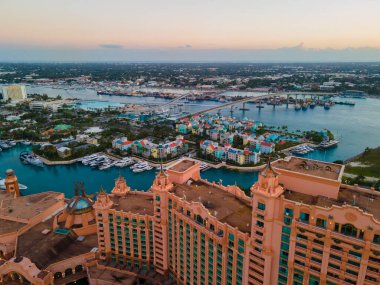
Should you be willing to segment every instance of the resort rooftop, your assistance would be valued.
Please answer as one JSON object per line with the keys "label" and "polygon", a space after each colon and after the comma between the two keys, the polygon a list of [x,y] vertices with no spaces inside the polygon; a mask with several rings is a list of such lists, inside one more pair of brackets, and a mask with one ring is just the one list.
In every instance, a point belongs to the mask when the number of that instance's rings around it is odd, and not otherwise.
{"label": "resort rooftop", "polygon": [[306,204],[313,205],[326,208],[331,208],[333,205],[340,206],[348,205],[355,206],[368,213],[372,214],[374,218],[380,221],[380,194],[377,192],[371,192],[374,190],[356,190],[352,187],[345,185],[341,185],[338,195],[338,199],[333,199],[322,196],[314,196],[301,193],[289,190],[284,191],[284,197],[289,200]]}
{"label": "resort rooftop", "polygon": [[319,161],[290,156],[284,159],[278,160],[272,163],[272,166],[280,171],[284,170],[304,174],[317,177],[331,180],[340,181],[341,176],[344,170],[344,166],[338,164]]}
{"label": "resort rooftop", "polygon": [[16,256],[26,257],[36,264],[39,269],[44,269],[51,264],[59,261],[90,252],[92,249],[97,247],[97,235],[95,234],[86,236],[81,242],[77,240],[78,236],[71,231],[62,231],[61,233],[57,233],[52,230],[53,221],[51,218],[50,220],[37,224],[18,238],[16,253]]}
{"label": "resort rooftop", "polygon": [[241,231],[245,233],[250,233],[251,227],[252,209],[250,203],[244,201],[225,191],[209,185],[203,182],[199,181],[188,185],[181,184],[174,187],[173,194],[190,202],[199,202],[203,204],[205,208],[209,210],[210,214],[215,217],[221,222],[226,223],[233,227],[237,227]]}
{"label": "resort rooftop", "polygon": [[[106,284],[111,284],[132,285],[139,284],[150,285],[159,284],[170,285],[175,284],[174,282],[153,271],[147,271],[140,269],[134,268],[130,268],[126,266],[122,266],[118,263],[107,260],[103,261],[98,261],[99,265],[106,268],[101,268],[94,266],[88,268],[88,274],[90,280],[95,279],[100,280]],[[127,270],[122,272],[117,269],[118,268]]]}
{"label": "resort rooftop", "polygon": [[0,235],[1,235],[14,232],[17,231],[27,224],[23,223],[22,223],[9,220],[1,219],[0,220]]}
{"label": "resort rooftop", "polygon": [[45,192],[26,196],[22,196],[15,199],[9,194],[4,191],[0,191],[0,215],[5,219],[13,220],[16,219],[24,219],[26,222],[56,204],[59,200],[63,199],[64,194],[56,192]]}
{"label": "resort rooftop", "polygon": [[184,172],[190,168],[198,163],[199,162],[187,159],[183,159],[185,160],[182,160],[177,163],[169,168],[169,170],[175,171],[178,172]]}
{"label": "resort rooftop", "polygon": [[141,215],[149,215],[153,216],[154,213],[153,198],[143,193],[129,193],[124,197],[115,196],[111,197],[113,204],[112,209],[119,211],[123,211],[128,212],[137,213]]}

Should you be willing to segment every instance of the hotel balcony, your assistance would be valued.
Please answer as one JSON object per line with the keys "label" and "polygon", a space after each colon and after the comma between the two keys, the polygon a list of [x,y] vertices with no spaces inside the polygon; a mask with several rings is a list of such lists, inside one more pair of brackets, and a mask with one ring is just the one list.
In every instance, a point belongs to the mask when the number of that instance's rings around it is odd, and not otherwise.
{"label": "hotel balcony", "polygon": [[378,285],[378,282],[373,281],[365,279],[367,280],[364,281],[364,285]]}
{"label": "hotel balcony", "polygon": [[253,255],[249,255],[251,256],[249,258],[259,264],[263,266],[264,266],[264,261],[260,259]]}
{"label": "hotel balcony", "polygon": [[252,263],[249,263],[249,269],[254,269],[255,273],[257,271],[261,273],[262,271],[263,273],[263,267],[257,265]]}
{"label": "hotel balcony", "polygon": [[249,284],[257,285],[261,285],[264,283],[262,282],[257,280],[252,278],[253,277],[249,276],[248,279]]}
{"label": "hotel balcony", "polygon": [[312,225],[311,225],[308,223],[300,221],[297,221],[296,227],[297,226],[306,230],[311,230],[316,233],[325,235],[326,233],[326,229]]}
{"label": "hotel balcony", "polygon": [[334,238],[339,239],[343,241],[347,241],[348,243],[363,247],[365,246],[365,242],[363,240],[353,237],[347,236],[337,232],[333,231],[331,233],[331,238]]}

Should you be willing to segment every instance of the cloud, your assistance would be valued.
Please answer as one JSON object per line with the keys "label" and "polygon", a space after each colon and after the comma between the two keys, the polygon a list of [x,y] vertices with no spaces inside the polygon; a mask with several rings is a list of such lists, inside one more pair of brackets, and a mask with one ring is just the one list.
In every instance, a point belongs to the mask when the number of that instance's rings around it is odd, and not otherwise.
{"label": "cloud", "polygon": [[98,46],[102,48],[115,49],[119,49],[123,48],[123,46],[118,44],[101,44]]}

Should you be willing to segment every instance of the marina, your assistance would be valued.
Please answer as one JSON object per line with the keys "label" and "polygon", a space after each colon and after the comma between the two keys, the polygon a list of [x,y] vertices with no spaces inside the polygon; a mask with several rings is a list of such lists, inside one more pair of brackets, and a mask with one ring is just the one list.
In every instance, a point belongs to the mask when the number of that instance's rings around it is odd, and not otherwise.
{"label": "marina", "polygon": [[[26,181],[27,190],[21,190],[26,194],[38,193],[52,190],[62,192],[68,197],[73,196],[73,189],[75,182],[83,181],[89,194],[94,193],[99,190],[101,186],[106,190],[110,190],[114,185],[114,179],[121,175],[126,179],[131,189],[148,190],[159,168],[147,167],[146,163],[143,171],[134,172],[129,166],[119,167],[115,164],[114,166],[104,170],[100,170],[95,167],[90,167],[79,162],[66,165],[45,165],[45,167],[37,167],[23,164],[19,158],[19,154],[25,151],[29,152],[32,147],[19,144],[14,147],[0,153],[0,176],[3,177],[5,172],[8,168],[15,170],[21,182]],[[201,172],[203,178],[213,181],[219,182],[222,176],[224,185],[232,185],[236,183],[245,187],[249,187],[257,180],[257,172],[251,172],[246,173],[223,169],[215,169],[211,168]]]}

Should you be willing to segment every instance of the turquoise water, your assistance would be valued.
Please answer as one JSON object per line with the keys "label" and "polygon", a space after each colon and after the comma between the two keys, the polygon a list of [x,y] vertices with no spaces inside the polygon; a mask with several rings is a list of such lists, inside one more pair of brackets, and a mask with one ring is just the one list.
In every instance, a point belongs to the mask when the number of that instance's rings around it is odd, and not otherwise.
{"label": "turquoise water", "polygon": [[[304,156],[313,159],[328,161],[343,160],[347,159],[363,151],[367,147],[375,147],[380,146],[380,121],[379,117],[380,111],[380,99],[367,98],[369,99],[349,99],[356,102],[356,106],[338,105],[333,106],[330,110],[326,110],[322,107],[315,107],[315,109],[309,109],[306,111],[295,111],[293,105],[289,105],[288,109],[286,105],[278,106],[274,110],[272,106],[264,105],[263,109],[256,108],[255,104],[247,104],[246,106],[250,110],[244,112],[235,107],[233,115],[237,118],[241,119],[245,117],[249,119],[260,121],[267,125],[280,126],[287,125],[290,131],[322,130],[326,128],[332,131],[340,142],[337,147],[323,151],[315,151]],[[223,110],[222,115],[229,116],[229,110]]]}
{"label": "turquoise water", "polygon": [[[134,173],[128,168],[112,168],[102,171],[85,166],[79,163],[68,165],[46,166],[43,168],[22,164],[18,158],[20,151],[30,150],[30,147],[19,145],[10,149],[0,152],[0,176],[4,177],[6,169],[10,168],[14,169],[20,183],[29,187],[22,193],[29,194],[43,192],[51,190],[65,193],[65,197],[71,197],[74,192],[74,186],[75,182],[83,182],[87,193],[96,193],[102,185],[105,190],[109,191],[113,188],[115,179],[120,175],[126,178],[127,182],[131,189],[144,190],[148,190],[151,186],[156,173],[156,170],[147,171],[140,173]],[[223,178],[223,185],[235,184],[235,181],[245,187],[249,187],[257,180],[257,173],[240,173],[224,170],[209,170],[202,173],[202,177],[206,178],[210,181],[215,181],[219,182],[219,178]]]}
{"label": "turquoise water", "polygon": [[88,100],[84,100],[80,102],[81,103],[76,105],[77,107],[78,108],[86,110],[95,110],[100,109],[115,108],[122,107],[125,105],[117,102],[104,101]]}
{"label": "turquoise water", "polygon": [[[333,106],[330,110],[326,110],[322,107],[317,107],[303,111],[295,111],[293,105],[289,105],[289,109],[285,105],[273,107],[265,104],[263,109],[259,109],[253,104],[245,104],[249,111],[243,111],[238,109],[242,106],[236,106],[233,110],[233,116],[241,119],[245,118],[260,121],[267,125],[280,126],[286,125],[292,131],[300,130],[304,131],[313,129],[318,131],[328,128],[335,134],[337,139],[340,140],[338,147],[324,151],[315,151],[305,156],[314,159],[328,161],[343,160],[351,157],[361,152],[367,147],[375,147],[380,146],[380,121],[378,117],[380,112],[380,100],[369,98],[367,99],[349,99],[357,104],[356,106],[338,105]],[[79,98],[83,100],[106,100],[112,102],[127,103],[158,104],[167,102],[169,100],[147,97],[98,96],[94,90],[90,89],[73,90],[57,89],[45,87],[27,86],[28,93],[45,93],[51,96],[55,96],[60,95],[65,98]],[[193,112],[222,104],[217,102],[202,101],[200,102],[192,102],[181,107],[182,111]],[[230,116],[230,108],[222,109],[222,114],[226,116]],[[235,92],[227,91],[229,95],[233,96]],[[242,95],[253,95],[249,91]],[[346,99],[337,98],[341,101]]]}

